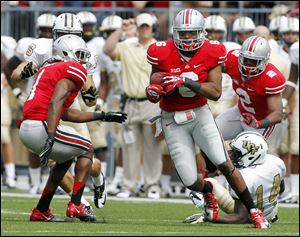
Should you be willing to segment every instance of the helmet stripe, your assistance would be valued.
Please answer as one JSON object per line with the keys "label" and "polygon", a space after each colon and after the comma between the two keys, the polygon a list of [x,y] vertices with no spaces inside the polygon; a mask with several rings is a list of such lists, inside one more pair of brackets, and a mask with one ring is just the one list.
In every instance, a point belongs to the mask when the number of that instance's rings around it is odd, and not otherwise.
{"label": "helmet stripe", "polygon": [[250,42],[249,44],[248,51],[253,52],[256,44],[259,38],[260,37],[253,37],[253,38]]}
{"label": "helmet stripe", "polygon": [[65,27],[67,27],[67,14],[65,14]]}
{"label": "helmet stripe", "polygon": [[74,23],[74,17],[76,16],[72,15],[70,16],[72,16],[71,19],[71,27],[75,26],[73,25]]}
{"label": "helmet stripe", "polygon": [[188,10],[185,10],[185,23],[183,24],[187,24],[185,25],[190,24],[190,9],[186,9]]}

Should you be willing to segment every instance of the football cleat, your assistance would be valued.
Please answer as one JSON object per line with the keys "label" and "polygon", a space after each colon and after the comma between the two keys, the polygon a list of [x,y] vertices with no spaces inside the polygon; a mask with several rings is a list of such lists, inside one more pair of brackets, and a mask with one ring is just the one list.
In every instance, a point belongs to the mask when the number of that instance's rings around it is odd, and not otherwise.
{"label": "football cleat", "polygon": [[264,229],[270,228],[270,224],[269,223],[265,218],[263,214],[260,210],[256,208],[252,208],[250,211],[250,215],[252,223],[255,225],[255,228]]}
{"label": "football cleat", "polygon": [[204,199],[202,194],[200,193],[194,192],[196,191],[191,191],[189,194],[189,196],[196,208],[203,208],[204,206]]}
{"label": "football cleat", "polygon": [[67,217],[74,218],[74,217],[79,219],[82,221],[91,222],[95,222],[96,220],[96,218],[93,213],[90,212],[90,210],[86,210],[85,205],[82,203],[78,206],[74,204],[74,203],[70,201],[68,204],[68,207],[66,213]]}
{"label": "football cleat", "polygon": [[103,208],[105,204],[107,195],[106,188],[106,184],[104,175],[103,175],[101,171],[101,174],[103,178],[103,184],[99,186],[95,186],[94,184],[94,203],[97,208]]}
{"label": "football cleat", "polygon": [[54,217],[54,216],[49,208],[47,211],[43,212],[40,211],[36,208],[34,208],[31,213],[30,217],[30,221],[48,222],[50,222]]}
{"label": "football cleat", "polygon": [[218,207],[218,203],[216,199],[212,193],[207,193],[203,195],[204,199],[204,203],[205,215],[206,219],[213,222],[216,221],[216,220],[218,216],[218,212],[219,208]]}

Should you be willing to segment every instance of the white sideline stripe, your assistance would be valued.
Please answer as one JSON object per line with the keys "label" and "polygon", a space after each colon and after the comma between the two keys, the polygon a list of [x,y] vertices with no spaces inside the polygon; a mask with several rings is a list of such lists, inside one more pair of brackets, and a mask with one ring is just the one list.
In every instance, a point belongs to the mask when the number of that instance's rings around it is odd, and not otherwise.
{"label": "white sideline stripe", "polygon": [[[189,204],[191,205],[192,203],[190,199],[178,199],[166,198],[154,199],[135,197],[131,197],[127,199],[118,198],[116,197],[108,196],[107,200],[121,201],[130,202],[134,202],[155,203],[172,203],[185,204]],[[9,197],[13,197],[34,198],[40,198],[40,194],[34,195],[26,193],[6,193],[8,192],[2,193],[1,191],[1,198],[2,196]],[[292,208],[299,208],[299,204],[281,203],[279,203],[279,207]],[[68,199],[71,198],[67,195],[55,195],[54,199]],[[85,195],[83,196],[89,200],[93,200],[93,196],[89,195]],[[1,202],[3,202],[2,199]]]}

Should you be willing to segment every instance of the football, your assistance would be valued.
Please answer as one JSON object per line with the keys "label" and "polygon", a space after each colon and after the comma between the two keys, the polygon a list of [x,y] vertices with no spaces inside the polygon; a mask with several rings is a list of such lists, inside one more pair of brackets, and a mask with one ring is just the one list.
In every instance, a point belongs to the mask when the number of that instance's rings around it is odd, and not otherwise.
{"label": "football", "polygon": [[[162,86],[161,83],[163,82],[162,79],[162,78],[166,76],[170,76],[172,75],[171,73],[163,72],[156,72],[154,73],[153,73],[150,79],[150,84],[158,84]],[[163,86],[165,92],[167,92],[167,96],[168,95],[174,92],[176,88],[175,86],[174,89],[172,85],[167,85],[169,86]]]}

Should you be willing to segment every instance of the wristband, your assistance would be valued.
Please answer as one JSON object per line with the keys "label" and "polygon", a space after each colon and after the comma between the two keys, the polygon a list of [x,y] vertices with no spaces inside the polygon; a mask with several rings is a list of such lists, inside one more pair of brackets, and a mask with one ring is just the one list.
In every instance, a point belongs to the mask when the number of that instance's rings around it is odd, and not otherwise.
{"label": "wristband", "polygon": [[271,122],[270,122],[269,118],[265,118],[265,119],[259,121],[260,123],[260,128],[265,128],[270,127]]}
{"label": "wristband", "polygon": [[105,112],[102,111],[101,113],[93,113],[94,117],[94,120],[103,120],[105,116]]}
{"label": "wristband", "polygon": [[183,85],[195,92],[198,93],[201,88],[201,84],[188,78],[184,78],[185,80],[185,84]]}

